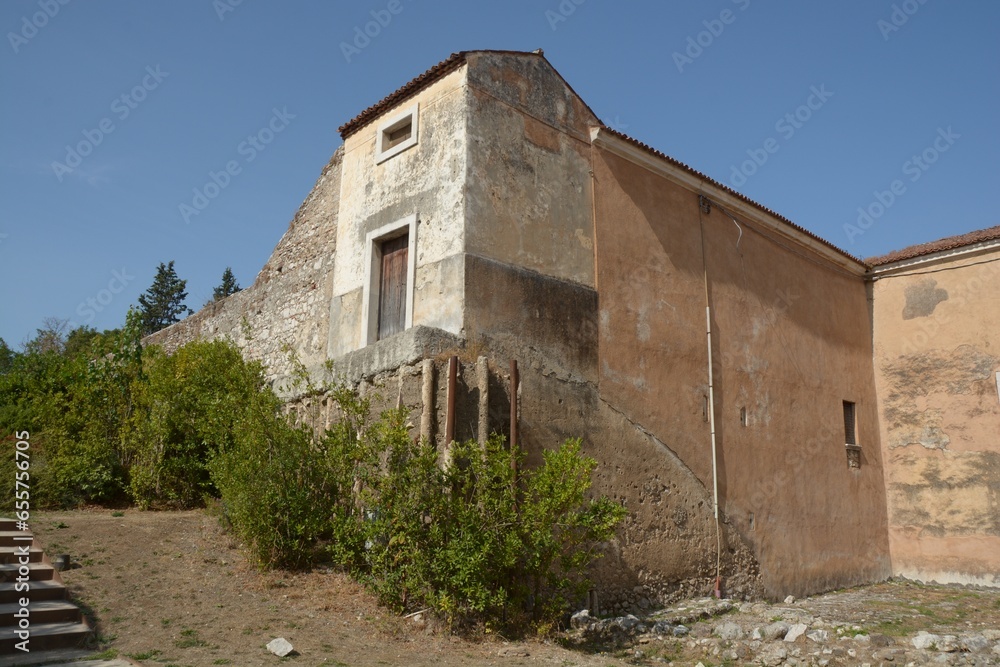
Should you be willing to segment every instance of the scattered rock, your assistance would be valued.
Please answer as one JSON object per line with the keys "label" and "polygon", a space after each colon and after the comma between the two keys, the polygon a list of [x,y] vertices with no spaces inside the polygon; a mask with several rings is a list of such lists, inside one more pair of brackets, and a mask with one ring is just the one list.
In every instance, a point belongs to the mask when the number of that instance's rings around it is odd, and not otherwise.
{"label": "scattered rock", "polygon": [[977,653],[980,651],[985,651],[990,646],[990,641],[981,635],[967,635],[959,640],[959,645],[962,650],[971,653]]}
{"label": "scattered rock", "polygon": [[873,634],[868,636],[869,643],[874,647],[886,647],[894,645],[895,641],[891,638],[882,634]]}
{"label": "scattered rock", "polygon": [[672,634],[673,630],[673,626],[667,621],[660,620],[655,623],[652,627],[652,632],[658,635],[667,635]]}
{"label": "scattered rock", "polygon": [[794,596],[790,595],[784,599],[784,603],[787,604],[792,604],[794,603],[796,599]]}
{"label": "scattered rock", "polygon": [[784,637],[784,642],[794,642],[807,631],[808,627],[806,624],[798,623],[800,624],[791,625]]}
{"label": "scattered rock", "polygon": [[689,633],[689,629],[683,624],[679,624],[673,628],[673,635],[676,637],[681,637],[685,636]]}
{"label": "scattered rock", "polygon": [[570,623],[571,627],[575,629],[587,627],[596,620],[590,613],[588,609],[584,609],[575,613],[571,616]]}
{"label": "scattered rock", "polygon": [[628,615],[614,619],[614,623],[626,631],[631,631],[637,628],[641,625],[641,621],[635,616],[629,613]]}
{"label": "scattered rock", "polygon": [[527,657],[531,654],[522,646],[506,646],[499,649],[497,655],[500,657]]}
{"label": "scattered rock", "polygon": [[955,652],[959,650],[959,642],[957,637],[953,635],[941,635],[937,647],[938,651],[943,652]]}
{"label": "scattered rock", "polygon": [[931,650],[936,649],[937,645],[942,639],[939,635],[929,633],[925,631],[920,631],[916,636],[911,639],[911,642],[914,647],[919,650]]}
{"label": "scattered rock", "polygon": [[829,632],[824,629],[815,629],[806,633],[806,637],[815,642],[820,643],[824,643],[828,641],[829,637]]}
{"label": "scattered rock", "polygon": [[714,634],[724,640],[735,640],[742,639],[744,635],[743,629],[737,624],[733,622],[723,622],[715,627],[713,633]]}
{"label": "scattered rock", "polygon": [[758,658],[765,667],[774,667],[783,663],[788,656],[788,651],[783,646],[777,645],[771,645],[759,654]]}
{"label": "scattered rock", "polygon": [[786,635],[789,629],[789,624],[783,621],[778,621],[770,624],[763,629],[763,638],[768,641],[773,641],[783,639]]}
{"label": "scattered rock", "polygon": [[284,657],[288,656],[294,652],[294,646],[284,638],[276,638],[267,643],[266,648],[273,654],[279,657]]}

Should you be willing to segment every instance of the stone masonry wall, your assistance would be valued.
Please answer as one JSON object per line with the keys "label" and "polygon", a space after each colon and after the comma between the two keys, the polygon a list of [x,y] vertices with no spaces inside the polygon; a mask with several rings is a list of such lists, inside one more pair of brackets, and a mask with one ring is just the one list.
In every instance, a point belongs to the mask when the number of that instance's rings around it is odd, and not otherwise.
{"label": "stone masonry wall", "polygon": [[332,274],[335,258],[340,192],[341,167],[343,151],[340,147],[323,170],[316,184],[297,212],[269,259],[251,286],[225,299],[207,306],[180,322],[147,337],[144,343],[162,345],[168,352],[194,339],[210,340],[228,337],[242,348],[246,357],[262,361],[267,367],[269,377],[280,390],[290,370],[287,345],[312,372],[319,372],[326,359]]}

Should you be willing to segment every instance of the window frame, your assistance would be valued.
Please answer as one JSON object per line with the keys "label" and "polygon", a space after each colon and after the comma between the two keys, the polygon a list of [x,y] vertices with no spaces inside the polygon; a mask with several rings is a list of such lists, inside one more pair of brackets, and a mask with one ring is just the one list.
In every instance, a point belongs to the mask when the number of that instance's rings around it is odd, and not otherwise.
{"label": "window frame", "polygon": [[[393,157],[414,146],[418,143],[419,117],[419,103],[415,103],[410,106],[401,110],[379,122],[376,132],[375,141],[375,163],[379,164]],[[411,132],[408,138],[391,147],[386,146],[387,136],[403,127],[408,121],[411,126]]]}
{"label": "window frame", "polygon": [[413,326],[413,313],[415,278],[417,223],[417,214],[412,214],[394,222],[380,227],[367,233],[365,240],[366,273],[362,301],[362,334],[361,347],[365,347],[378,341],[379,309],[381,286],[382,243],[408,234],[407,253],[407,280],[405,302],[405,320],[404,331]]}
{"label": "window frame", "polygon": [[[852,401],[842,400],[845,431],[845,446],[850,447],[860,447],[858,440],[857,417],[857,403]],[[850,418],[850,429],[848,423]]]}

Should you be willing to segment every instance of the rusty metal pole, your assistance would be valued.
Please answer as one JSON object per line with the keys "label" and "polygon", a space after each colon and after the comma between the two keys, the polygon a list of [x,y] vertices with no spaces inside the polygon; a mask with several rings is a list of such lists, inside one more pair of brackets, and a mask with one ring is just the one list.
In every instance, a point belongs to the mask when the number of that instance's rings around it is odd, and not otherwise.
{"label": "rusty metal pole", "polygon": [[445,446],[449,447],[454,440],[455,426],[455,421],[456,417],[455,412],[458,360],[458,356],[452,356],[449,360],[447,399],[446,432],[445,437]]}

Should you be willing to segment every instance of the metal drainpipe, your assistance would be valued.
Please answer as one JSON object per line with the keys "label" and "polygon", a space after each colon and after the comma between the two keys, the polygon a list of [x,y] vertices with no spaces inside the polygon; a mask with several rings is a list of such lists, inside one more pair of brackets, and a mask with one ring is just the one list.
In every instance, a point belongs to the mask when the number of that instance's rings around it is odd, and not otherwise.
{"label": "metal drainpipe", "polygon": [[717,542],[717,555],[715,587],[713,593],[717,598],[721,598],[721,529],[719,519],[719,503],[716,430],[715,426],[714,389],[711,329],[711,314],[707,270],[707,256],[705,248],[705,237],[702,216],[703,207],[709,207],[712,203],[703,195],[699,195],[699,220],[701,232],[701,239],[706,310],[706,322],[707,344],[709,403],[709,417],[711,438],[714,516],[716,528]]}

